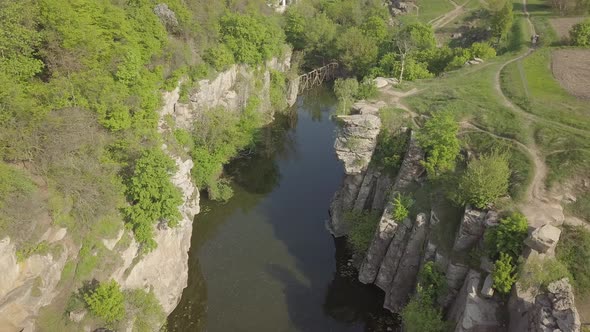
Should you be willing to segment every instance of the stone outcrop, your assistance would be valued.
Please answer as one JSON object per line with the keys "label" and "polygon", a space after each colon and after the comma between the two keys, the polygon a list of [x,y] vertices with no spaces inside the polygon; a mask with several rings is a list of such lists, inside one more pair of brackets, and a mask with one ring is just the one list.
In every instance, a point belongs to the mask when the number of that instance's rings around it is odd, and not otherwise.
{"label": "stone outcrop", "polygon": [[428,220],[425,214],[421,213],[417,217],[410,234],[395,276],[386,294],[384,307],[394,312],[400,312],[409,299],[410,294],[411,294],[416,283],[418,273],[422,258],[423,250],[427,236],[428,230]]}
{"label": "stone outcrop", "polygon": [[169,8],[167,4],[163,3],[156,5],[154,9],[154,12],[165,26],[169,29],[173,29],[178,27],[179,23],[176,17],[176,14]]}
{"label": "stone outcrop", "polygon": [[345,173],[351,175],[358,174],[366,170],[370,162],[377,143],[377,139],[381,126],[381,122],[378,116],[370,114],[357,114],[346,116],[339,116],[338,118],[343,123],[335,144],[335,148],[338,158],[343,162],[345,169]]}
{"label": "stone outcrop", "polygon": [[486,221],[486,213],[487,212],[472,208],[468,205],[465,209],[455,241],[453,248],[454,251],[460,251],[470,249],[483,235],[486,228],[485,219]]}
{"label": "stone outcrop", "polygon": [[574,296],[569,279],[565,278],[551,283],[547,287],[547,293],[541,294],[536,297],[533,310],[530,319],[528,331],[564,331],[576,332],[580,331],[581,324],[579,315],[575,306]]}
{"label": "stone outcrop", "polygon": [[534,230],[525,241],[525,244],[531,248],[541,253],[545,253],[552,249],[556,247],[560,237],[561,233],[560,229],[550,224],[547,224]]}
{"label": "stone outcrop", "polygon": [[391,185],[391,181],[387,174],[383,174],[374,167],[369,167],[370,162],[377,143],[377,139],[382,123],[377,115],[380,106],[364,102],[360,102],[353,105],[353,110],[359,114],[338,117],[342,124],[335,143],[336,156],[344,163],[345,177],[342,186],[335,195],[330,206],[330,218],[326,224],[328,230],[337,238],[348,234],[348,226],[345,220],[345,213],[352,209],[361,210],[368,208],[378,211],[384,207],[386,198],[385,194]]}
{"label": "stone outcrop", "polygon": [[375,233],[374,237],[359,271],[359,280],[364,283],[373,283],[375,280],[389,246],[392,241],[398,227],[398,221],[394,220],[393,214],[394,208],[392,201],[396,194],[401,192],[422,175],[424,171],[421,161],[424,159],[424,153],[417,143],[413,134],[411,133],[407,151],[398,174],[394,183],[388,202],[382,215]]}
{"label": "stone outcrop", "polygon": [[448,307],[454,300],[456,298],[459,291],[463,285],[465,279],[469,271],[469,267],[461,263],[450,263],[446,270],[445,276],[447,287],[447,292],[437,300],[439,305],[444,308]]}
{"label": "stone outcrop", "polygon": [[[57,286],[68,257],[69,251],[66,246],[62,245],[63,251],[59,254],[49,253],[40,255],[34,254],[21,262],[17,262],[16,249],[9,237],[0,240],[0,300],[0,331],[33,331],[36,317],[41,307],[48,305],[58,293]],[[60,245],[64,236],[53,237],[48,242],[52,245]]]}
{"label": "stone outcrop", "polygon": [[[257,91],[255,86],[256,74],[252,68],[246,65],[233,65],[227,70],[218,74],[215,78],[200,80],[195,88],[191,91],[188,105],[175,101],[173,114],[177,127],[188,130],[192,129],[193,124],[199,117],[201,111],[219,107],[232,112],[240,111],[254,92],[261,99],[261,109],[266,110],[271,110],[270,99],[271,70],[285,72],[290,69],[291,59],[291,52],[287,51],[282,59],[274,58],[266,62],[261,71],[262,91]],[[295,103],[298,89],[298,80],[292,80],[287,88],[289,94],[286,98],[290,107]],[[269,117],[269,123],[273,117]]]}
{"label": "stone outcrop", "polygon": [[447,316],[447,320],[456,324],[454,330],[456,332],[501,331],[501,323],[499,316],[500,303],[494,300],[481,297],[478,291],[481,278],[480,272],[470,270],[460,291]]}

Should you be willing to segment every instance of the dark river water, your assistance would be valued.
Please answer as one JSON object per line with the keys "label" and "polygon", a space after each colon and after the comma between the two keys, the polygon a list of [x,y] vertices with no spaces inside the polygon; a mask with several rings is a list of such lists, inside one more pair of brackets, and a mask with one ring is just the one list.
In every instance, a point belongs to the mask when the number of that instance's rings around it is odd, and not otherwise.
{"label": "dark river water", "polygon": [[254,152],[233,162],[226,170],[234,180],[234,197],[224,204],[202,200],[202,212],[196,217],[189,259],[189,280],[180,303],[168,320],[169,331],[196,331],[223,332],[246,331],[378,331],[383,329],[382,320],[391,317],[381,311],[382,296],[376,288],[358,284],[347,266],[348,255],[344,240],[335,240],[324,227],[331,198],[338,189],[344,177],[343,167],[336,157],[333,148],[336,126],[330,115],[335,111],[336,101],[328,89],[320,88],[300,97],[289,115],[278,115],[276,121],[263,131],[261,142]]}

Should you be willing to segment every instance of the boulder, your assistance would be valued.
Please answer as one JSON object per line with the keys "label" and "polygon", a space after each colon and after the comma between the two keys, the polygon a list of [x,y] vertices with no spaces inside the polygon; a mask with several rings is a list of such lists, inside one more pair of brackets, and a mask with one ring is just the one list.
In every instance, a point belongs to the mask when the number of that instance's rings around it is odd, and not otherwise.
{"label": "boulder", "polygon": [[541,253],[545,253],[556,246],[561,234],[561,230],[558,228],[549,224],[548,224],[534,230],[525,241],[525,244],[531,248]]}
{"label": "boulder", "polygon": [[488,274],[485,279],[481,291],[482,296],[487,297],[485,298],[490,298],[494,295],[493,282],[492,274]]}
{"label": "boulder", "polygon": [[384,88],[385,87],[390,84],[389,83],[388,80],[382,77],[378,77],[374,79],[373,82],[378,89]]}
{"label": "boulder", "polygon": [[461,251],[469,249],[475,245],[483,235],[486,228],[485,219],[487,213],[484,211],[472,208],[467,206],[461,221],[458,233],[455,239],[455,242],[453,248],[454,251]]}
{"label": "boulder", "polygon": [[448,314],[448,321],[455,322],[456,324],[454,332],[461,332],[498,331],[502,325],[498,316],[498,311],[500,307],[499,303],[493,300],[480,297],[477,291],[480,281],[481,276],[478,271],[470,270],[461,289]]}
{"label": "boulder", "polygon": [[69,312],[68,316],[70,320],[76,323],[78,323],[82,321],[86,314],[87,313],[86,310],[78,310],[70,312]]}

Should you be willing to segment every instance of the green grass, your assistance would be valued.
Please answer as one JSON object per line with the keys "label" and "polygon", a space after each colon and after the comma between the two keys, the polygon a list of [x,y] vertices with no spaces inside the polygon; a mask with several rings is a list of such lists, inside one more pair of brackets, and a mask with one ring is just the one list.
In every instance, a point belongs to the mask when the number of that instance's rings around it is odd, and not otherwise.
{"label": "green grass", "polygon": [[417,16],[416,11],[413,7],[409,14],[404,15],[399,18],[403,22],[415,21],[415,20],[426,23],[438,17],[443,15],[448,12],[454,9],[454,6],[447,0],[420,0],[417,4],[419,7],[419,11]]}
{"label": "green grass", "polygon": [[582,194],[577,197],[576,202],[568,204],[565,207],[567,212],[586,220],[586,221],[590,221],[590,193],[587,192]]}
{"label": "green grass", "polygon": [[432,80],[427,80],[416,83],[419,89],[424,89],[422,93],[409,97],[406,101],[412,109],[421,114],[428,114],[445,109],[453,111],[457,120],[468,120],[487,130],[508,138],[512,138],[524,143],[528,142],[529,135],[521,117],[501,103],[493,84],[499,65],[499,61],[506,59],[502,57],[495,62],[478,67],[466,68],[447,74],[443,77]]}

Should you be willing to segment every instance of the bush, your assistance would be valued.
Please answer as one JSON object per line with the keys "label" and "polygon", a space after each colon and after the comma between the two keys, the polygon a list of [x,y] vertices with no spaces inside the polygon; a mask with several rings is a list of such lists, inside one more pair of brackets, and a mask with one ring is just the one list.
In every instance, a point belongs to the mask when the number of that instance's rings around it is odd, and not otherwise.
{"label": "bush", "polygon": [[131,177],[128,182],[126,194],[131,205],[124,210],[128,226],[134,231],[135,237],[145,250],[149,251],[155,248],[156,244],[153,238],[153,227],[156,222],[165,221],[172,227],[181,217],[178,208],[183,202],[180,192],[170,181],[171,173],[175,171],[176,167],[175,163],[159,149],[153,148],[144,151],[136,163]]}
{"label": "bush", "polygon": [[523,242],[528,234],[528,224],[526,218],[521,213],[513,213],[510,217],[502,218],[500,221],[498,226],[490,228],[486,231],[484,238],[485,244],[491,258],[498,259],[502,253],[510,255],[512,258],[516,259],[520,256],[523,246]]}
{"label": "bush", "polygon": [[483,59],[488,59],[492,58],[496,56],[496,51],[489,43],[485,42],[476,42],[471,45],[470,52],[473,58],[474,57],[475,57]]}
{"label": "bush", "polygon": [[422,300],[416,296],[410,300],[410,301],[404,308],[401,313],[401,315],[404,331],[411,332],[442,332],[446,331],[446,325],[443,320],[441,311],[437,309],[431,304]]}
{"label": "bush", "polygon": [[492,276],[493,278],[493,288],[503,295],[505,295],[509,293],[513,285],[516,281],[515,270],[516,272],[516,267],[514,266],[512,257],[509,255],[504,253],[500,253],[500,258],[495,262]]}
{"label": "bush", "polygon": [[209,64],[218,71],[223,71],[229,68],[235,61],[234,56],[231,50],[224,44],[220,44],[216,46],[205,51],[203,58]]}
{"label": "bush", "polygon": [[112,280],[111,281],[100,283],[97,288],[84,295],[84,299],[90,310],[93,314],[108,323],[112,323],[121,320],[125,315],[124,296],[120,289],[119,285],[116,281]]}
{"label": "bush", "polygon": [[493,151],[492,153],[483,155],[479,158],[473,160],[468,164],[467,169],[460,179],[457,189],[457,195],[461,204],[471,204],[478,208],[483,209],[494,203],[500,197],[508,193],[509,181],[511,173],[507,156]]}
{"label": "bush", "polygon": [[564,226],[562,232],[560,240],[557,245],[556,254],[557,259],[567,266],[572,275],[575,289],[581,294],[588,294],[590,290],[590,265],[587,263],[590,262],[590,232],[582,226]]}
{"label": "bush", "polygon": [[590,18],[580,23],[574,25],[569,32],[570,38],[572,45],[579,46],[590,46]]}
{"label": "bush", "polygon": [[136,289],[126,293],[125,296],[126,297],[128,306],[127,311],[133,318],[133,331],[140,332],[147,332],[159,330],[166,318],[166,315],[161,305],[151,290],[148,292],[142,289]]}
{"label": "bush", "polygon": [[409,197],[398,193],[396,197],[394,197],[393,202],[393,219],[398,222],[401,222],[409,216],[409,209],[413,204],[413,200]]}
{"label": "bush", "polygon": [[366,77],[359,86],[358,90],[355,97],[360,100],[365,100],[373,98],[377,96],[378,94],[378,90],[373,80],[368,77]]}
{"label": "bush", "polygon": [[459,127],[450,112],[437,112],[425,124],[423,128],[418,132],[417,139],[420,145],[426,153],[426,160],[423,164],[430,176],[435,177],[443,173],[454,169],[456,160],[460,150],[459,142],[457,135]]}
{"label": "bush", "polygon": [[442,296],[444,296],[447,291],[447,284],[445,276],[439,267],[434,263],[434,262],[430,261],[425,264],[420,272],[419,271],[418,278],[417,289],[420,296],[424,298],[428,298],[432,299],[433,305],[436,300]]}
{"label": "bush", "polygon": [[376,165],[393,175],[398,171],[401,166],[407,147],[408,141],[406,134],[395,135],[392,133],[385,131],[381,131],[377,138],[377,145],[372,160]]}
{"label": "bush", "polygon": [[363,254],[367,251],[372,241],[375,231],[380,219],[378,214],[365,211],[350,211],[345,214],[344,218],[346,223],[349,225],[350,229],[347,239],[352,248],[356,253]]}

